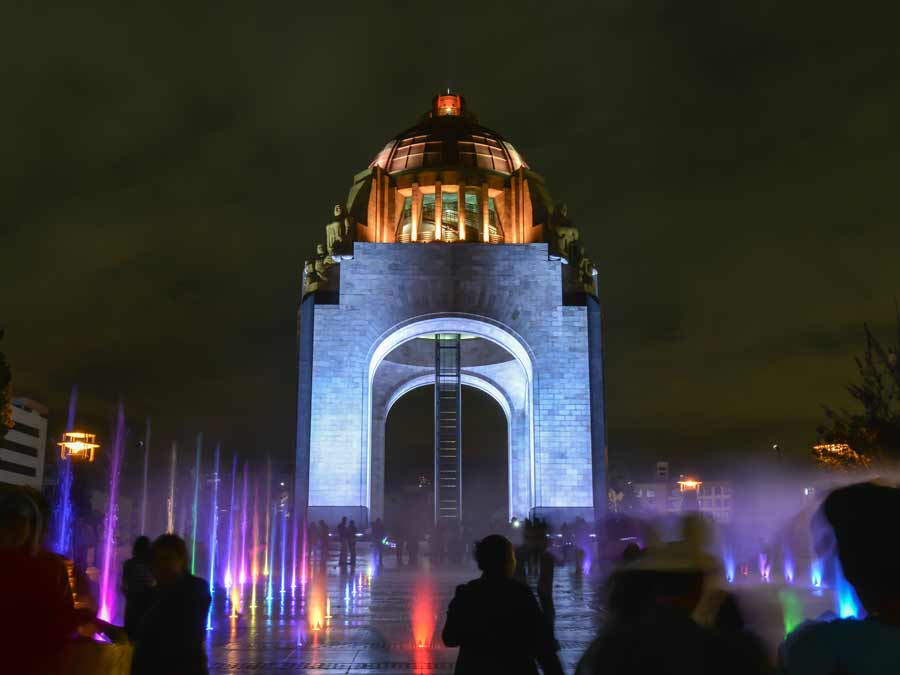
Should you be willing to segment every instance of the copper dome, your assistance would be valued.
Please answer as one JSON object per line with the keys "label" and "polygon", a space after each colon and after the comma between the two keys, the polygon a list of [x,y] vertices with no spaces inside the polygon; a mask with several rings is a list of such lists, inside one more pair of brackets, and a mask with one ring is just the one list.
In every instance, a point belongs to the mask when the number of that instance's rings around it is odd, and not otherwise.
{"label": "copper dome", "polygon": [[370,168],[377,166],[391,175],[426,169],[445,169],[470,168],[507,175],[527,165],[513,146],[497,133],[479,124],[476,117],[466,110],[464,100],[460,95],[435,95],[432,109],[419,124],[404,131],[389,142],[370,164]]}

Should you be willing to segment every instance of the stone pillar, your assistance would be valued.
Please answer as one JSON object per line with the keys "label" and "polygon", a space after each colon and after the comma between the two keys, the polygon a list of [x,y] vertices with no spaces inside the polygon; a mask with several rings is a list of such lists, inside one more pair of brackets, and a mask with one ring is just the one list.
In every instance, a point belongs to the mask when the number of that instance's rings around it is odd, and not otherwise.
{"label": "stone pillar", "polygon": [[435,241],[442,241],[442,189],[440,179],[435,184],[435,233],[434,235]]}
{"label": "stone pillar", "polygon": [[482,238],[484,242],[490,242],[489,219],[489,193],[487,183],[482,183],[480,192],[482,227]]}
{"label": "stone pillar", "polygon": [[410,239],[413,243],[418,240],[418,227],[420,212],[420,192],[418,182],[412,184],[411,224],[410,235]]}
{"label": "stone pillar", "polygon": [[306,518],[309,501],[311,419],[314,337],[315,293],[309,293],[300,303],[298,334],[298,405],[296,439],[296,462],[294,496],[296,516],[302,519]]}
{"label": "stone pillar", "polygon": [[465,187],[464,183],[461,179],[458,188],[458,218],[459,240],[466,240],[466,221],[465,198]]}
{"label": "stone pillar", "polygon": [[597,299],[590,295],[586,295],[590,398],[590,414],[593,504],[595,522],[600,522],[607,513],[607,451],[605,421],[605,384],[604,379],[601,308]]}

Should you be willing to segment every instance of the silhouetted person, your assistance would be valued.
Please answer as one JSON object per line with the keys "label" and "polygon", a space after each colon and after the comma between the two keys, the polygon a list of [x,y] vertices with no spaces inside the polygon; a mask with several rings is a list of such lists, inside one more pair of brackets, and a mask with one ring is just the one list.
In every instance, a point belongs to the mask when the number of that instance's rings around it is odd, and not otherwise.
{"label": "silhouetted person", "polygon": [[347,563],[348,545],[347,530],[348,532],[347,518],[343,517],[337,527],[337,532],[340,544],[339,565],[343,568]]}
{"label": "silhouetted person", "polygon": [[27,488],[0,485],[0,672],[19,675],[55,675],[60,672],[62,655],[66,640],[76,628],[78,622],[65,566],[61,557],[41,549],[39,545],[46,519],[39,506],[42,499],[38,493]]}
{"label": "silhouetted person", "polygon": [[408,564],[413,567],[417,565],[418,561],[419,545],[419,538],[415,528],[407,529],[407,542]]}
{"label": "silhouetted person", "polygon": [[749,633],[739,629],[723,630],[700,625],[691,617],[702,597],[706,577],[715,570],[715,561],[688,542],[681,541],[646,550],[639,555],[629,552],[629,560],[612,574],[607,584],[607,617],[596,640],[592,643],[578,664],[575,675],[612,675],[621,673],[683,675],[762,675],[768,672],[765,654],[759,641]]}
{"label": "silhouetted person", "polygon": [[[788,637],[779,649],[780,671],[787,675],[804,675],[842,673],[857,675],[900,673],[900,541],[895,530],[900,519],[900,489],[868,483],[853,485],[836,490],[827,497],[815,519],[814,533],[818,552],[823,555],[834,544],[845,577],[853,587],[868,616],[865,620],[843,619],[826,622],[802,624]],[[825,524],[833,531],[833,540],[829,541],[831,534]]]}
{"label": "silhouetted person", "polygon": [[151,542],[147,536],[139,536],[133,544],[132,557],[123,564],[122,583],[122,590],[126,600],[124,618],[126,632],[132,641],[136,639],[138,626],[151,601],[154,584],[151,567],[152,563],[150,554]]}
{"label": "silhouetted person", "polygon": [[405,531],[402,525],[398,523],[395,527],[393,536],[395,541],[395,552],[398,568],[402,567],[404,563],[403,556],[403,551],[405,540]]}
{"label": "silhouetted person", "polygon": [[383,567],[383,541],[385,534],[385,529],[381,518],[378,518],[372,523],[371,530],[372,550],[377,562],[378,567]]}
{"label": "silhouetted person", "polygon": [[356,555],[357,535],[358,531],[354,520],[351,519],[347,528],[347,543],[349,551],[350,561],[350,567],[356,567]]}
{"label": "silhouetted person", "polygon": [[139,625],[131,675],[206,675],[208,671],[205,647],[207,613],[211,599],[207,582],[188,573],[188,552],[184,541],[176,535],[166,534],[155,540],[151,546],[152,568],[157,585],[152,602]]}
{"label": "silhouetted person", "polygon": [[508,539],[499,535],[489,535],[476,544],[475,557],[482,574],[480,578],[458,587],[449,607],[442,635],[445,646],[460,647],[455,669],[456,675],[491,674],[536,675],[538,662],[546,675],[558,675],[563,672],[556,651],[556,643],[549,624],[530,589],[525,585],[511,578],[516,564],[513,546]]}
{"label": "silhouetted person", "polygon": [[330,531],[327,524],[324,520],[319,520],[319,527],[320,549],[320,566],[324,568],[327,566],[329,551]]}

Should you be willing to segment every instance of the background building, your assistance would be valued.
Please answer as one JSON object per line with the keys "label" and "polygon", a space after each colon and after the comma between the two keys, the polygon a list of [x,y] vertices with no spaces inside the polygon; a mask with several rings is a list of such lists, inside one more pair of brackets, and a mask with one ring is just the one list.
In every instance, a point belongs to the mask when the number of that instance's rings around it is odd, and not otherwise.
{"label": "background building", "polygon": [[19,485],[27,485],[39,490],[42,484],[47,440],[47,422],[48,410],[44,405],[26,398],[14,398],[12,402],[12,415],[14,427],[6,432],[0,441],[0,483]]}
{"label": "background building", "polygon": [[657,462],[654,472],[654,480],[632,483],[635,511],[649,515],[678,514],[691,511],[697,511],[720,523],[731,523],[734,516],[733,485],[731,480],[704,480],[698,475],[689,475],[681,474],[677,479],[669,477],[669,462]]}

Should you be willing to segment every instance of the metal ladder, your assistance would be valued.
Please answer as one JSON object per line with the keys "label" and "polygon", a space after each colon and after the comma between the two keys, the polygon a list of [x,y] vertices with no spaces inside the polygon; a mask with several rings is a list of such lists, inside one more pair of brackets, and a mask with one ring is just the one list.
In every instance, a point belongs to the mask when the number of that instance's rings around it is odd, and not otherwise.
{"label": "metal ladder", "polygon": [[461,393],[460,366],[460,334],[435,334],[435,477],[434,481],[435,497],[435,522],[458,523],[461,519]]}

